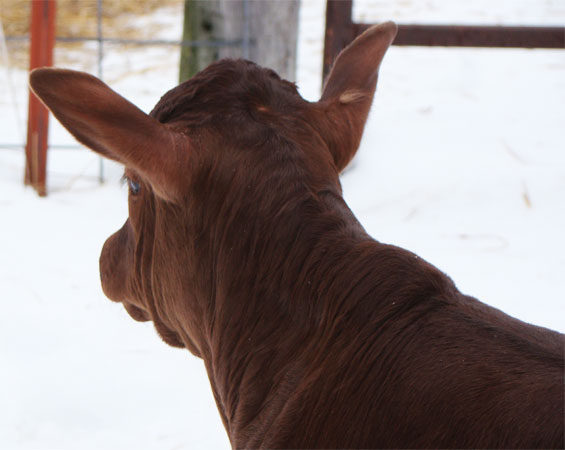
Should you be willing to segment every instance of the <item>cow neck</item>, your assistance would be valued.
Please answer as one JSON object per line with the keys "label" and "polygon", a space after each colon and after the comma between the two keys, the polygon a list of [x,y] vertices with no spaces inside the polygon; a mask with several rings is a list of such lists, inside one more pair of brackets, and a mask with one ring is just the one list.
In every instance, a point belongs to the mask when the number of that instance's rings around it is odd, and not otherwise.
{"label": "cow neck", "polygon": [[216,246],[219,256],[212,265],[214,306],[209,319],[209,356],[205,360],[217,402],[234,445],[245,441],[246,430],[268,429],[286,406],[275,399],[288,398],[279,392],[292,392],[305,374],[304,369],[308,364],[309,355],[301,353],[305,342],[312,337],[322,318],[320,292],[328,288],[324,284],[328,276],[334,280],[347,277],[336,261],[347,260],[347,255],[355,252],[355,247],[371,241],[338,194],[327,191],[305,198],[283,213],[279,213],[277,220],[262,221],[251,215],[244,220],[232,222],[233,228],[224,223],[224,232],[221,236],[222,243]]}

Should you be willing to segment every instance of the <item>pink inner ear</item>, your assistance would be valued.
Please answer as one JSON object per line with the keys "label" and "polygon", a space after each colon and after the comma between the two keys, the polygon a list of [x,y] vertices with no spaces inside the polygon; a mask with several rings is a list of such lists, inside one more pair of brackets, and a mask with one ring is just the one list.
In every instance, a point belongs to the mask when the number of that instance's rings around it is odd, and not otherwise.
{"label": "pink inner ear", "polygon": [[320,102],[324,112],[321,116],[321,125],[325,130],[323,135],[328,136],[328,144],[338,170],[342,171],[354,156],[361,139],[376,87],[378,71],[385,54],[397,33],[397,27],[392,21],[371,27],[359,36],[345,49],[339,55],[327,79]]}
{"label": "pink inner ear", "polygon": [[386,22],[370,28],[359,36],[339,54],[326,81],[321,99],[323,101],[337,98],[342,93],[349,90],[357,90],[367,92],[373,92],[376,86],[376,76],[385,54],[397,34],[397,25],[392,22]]}
{"label": "pink inner ear", "polygon": [[339,96],[339,102],[345,104],[357,102],[357,101],[368,100],[369,94],[366,92],[355,90],[347,90]]}

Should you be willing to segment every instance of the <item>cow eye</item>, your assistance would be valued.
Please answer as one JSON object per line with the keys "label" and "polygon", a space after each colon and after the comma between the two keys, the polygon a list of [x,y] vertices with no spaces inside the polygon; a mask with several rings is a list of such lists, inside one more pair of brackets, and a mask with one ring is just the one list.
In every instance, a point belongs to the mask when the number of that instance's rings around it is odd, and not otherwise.
{"label": "cow eye", "polygon": [[130,179],[127,179],[128,184],[130,193],[133,195],[137,195],[140,191],[140,184]]}

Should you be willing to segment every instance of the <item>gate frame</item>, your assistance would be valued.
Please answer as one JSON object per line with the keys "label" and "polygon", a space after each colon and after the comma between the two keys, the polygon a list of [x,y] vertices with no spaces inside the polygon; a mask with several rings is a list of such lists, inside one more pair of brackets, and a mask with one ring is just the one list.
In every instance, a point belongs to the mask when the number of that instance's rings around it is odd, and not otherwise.
{"label": "gate frame", "polygon": [[[497,26],[447,25],[421,25],[399,24],[398,33],[392,45],[407,46],[481,47],[565,49],[565,27]],[[358,35],[374,24],[354,23],[352,17],[353,0],[327,0],[326,11],[326,22],[322,81],[324,82],[337,55],[344,48]]]}
{"label": "gate frame", "polygon": [[[48,137],[48,126],[49,114],[48,110],[30,89],[29,94],[27,140],[25,150],[26,158],[24,183],[33,187],[41,197],[47,196],[46,181],[46,172]],[[56,0],[34,0],[32,4],[30,31],[31,36],[30,51],[30,71],[35,68],[53,65],[53,53],[55,38],[55,24]]]}

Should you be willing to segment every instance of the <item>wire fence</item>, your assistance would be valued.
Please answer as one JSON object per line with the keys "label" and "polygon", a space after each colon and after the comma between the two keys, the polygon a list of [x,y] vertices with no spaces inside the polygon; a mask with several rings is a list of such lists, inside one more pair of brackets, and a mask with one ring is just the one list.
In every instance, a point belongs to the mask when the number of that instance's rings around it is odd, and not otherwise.
{"label": "wire fence", "polygon": [[[189,41],[181,39],[155,38],[144,39],[109,36],[104,35],[104,31],[109,29],[103,27],[104,4],[103,0],[97,0],[96,14],[92,14],[90,20],[96,24],[96,28],[92,27],[89,33],[84,36],[58,36],[55,41],[62,44],[73,43],[87,43],[89,51],[95,50],[95,66],[88,69],[102,78],[111,78],[112,74],[109,70],[107,59],[117,46],[130,46],[142,48],[147,47],[177,47],[180,54],[180,47],[212,47],[216,48],[225,47],[240,48],[244,58],[249,58],[249,50],[254,44],[250,38],[251,34],[249,24],[251,0],[242,0],[242,6],[245,26],[240,38],[231,40],[197,41]],[[6,42],[26,42],[30,39],[28,35],[10,35],[1,37],[0,49],[2,62],[6,61],[8,57],[8,52],[6,48]],[[22,142],[6,142],[11,135],[0,136],[0,149],[24,148],[23,133],[19,133],[22,137]],[[54,149],[71,150],[82,148],[78,145],[64,142],[64,138],[51,143],[50,147]],[[20,100],[19,106],[13,94],[11,102],[18,118],[23,111],[24,106]],[[379,9],[379,17],[383,17],[382,2],[374,2]],[[12,84],[8,70],[7,85]],[[182,21],[181,17],[178,17],[179,26]],[[13,93],[14,88],[7,89]],[[555,15],[547,14],[554,19]],[[100,175],[103,179],[103,168]],[[17,126],[24,128],[23,124]],[[388,2],[392,5],[396,3]]]}
{"label": "wire fence", "polygon": [[[97,43],[96,58],[96,74],[100,79],[104,80],[104,61],[107,55],[106,45],[136,46],[141,47],[178,47],[179,54],[182,47],[201,48],[239,48],[243,58],[249,59],[251,42],[250,23],[250,0],[242,0],[243,18],[243,32],[241,38],[237,39],[193,40],[155,38],[146,39],[142,38],[133,38],[111,37],[104,36],[103,29],[104,0],[96,0],[96,36],[55,36],[55,43]],[[10,61],[10,56],[7,43],[13,42],[26,43],[30,41],[30,33],[23,35],[5,35],[0,22],[0,60],[6,67],[8,87],[15,116],[19,118],[22,111],[20,105],[16,99],[15,88],[11,80]],[[21,142],[0,142],[0,149],[25,148],[24,124],[18,122],[18,133],[21,137]],[[76,150],[82,148],[79,144],[67,144],[54,142],[49,144],[49,148],[61,150]],[[99,181],[104,182],[104,168],[103,159],[100,158],[99,171]]]}

